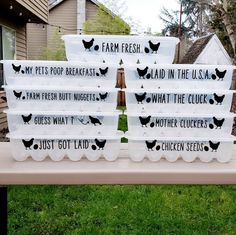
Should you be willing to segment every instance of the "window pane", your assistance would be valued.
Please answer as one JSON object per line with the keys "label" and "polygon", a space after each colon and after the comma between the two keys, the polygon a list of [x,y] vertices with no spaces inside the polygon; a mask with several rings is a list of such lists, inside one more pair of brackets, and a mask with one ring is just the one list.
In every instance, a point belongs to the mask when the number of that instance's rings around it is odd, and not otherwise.
{"label": "window pane", "polygon": [[16,54],[15,51],[15,31],[9,28],[7,28],[3,26],[2,29],[2,37],[3,55],[3,59],[15,59]]}

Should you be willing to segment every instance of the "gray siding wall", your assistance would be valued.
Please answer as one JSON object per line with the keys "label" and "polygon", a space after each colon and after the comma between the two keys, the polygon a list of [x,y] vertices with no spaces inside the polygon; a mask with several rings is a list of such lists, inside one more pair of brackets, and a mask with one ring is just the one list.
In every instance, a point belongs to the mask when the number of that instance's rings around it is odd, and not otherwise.
{"label": "gray siding wall", "polygon": [[[52,24],[57,25],[62,27],[61,32],[62,35],[67,34],[76,34],[77,32],[77,1],[75,0],[67,0],[60,4],[51,10],[50,9],[49,19],[49,23]],[[53,27],[49,26],[47,32],[47,44],[50,49],[56,48],[55,47],[53,37],[54,37],[56,32],[58,32],[58,28]],[[64,30],[63,28],[70,29],[68,30]]]}
{"label": "gray siding wall", "polygon": [[[49,25],[47,27],[45,24],[45,29],[43,29],[43,25],[41,24],[27,23],[27,32],[28,54],[28,59],[35,60],[40,58],[44,49],[48,47],[51,50],[57,50],[57,45],[55,42],[55,35],[60,30],[56,27],[53,27]],[[76,10],[77,10],[77,0],[66,0],[54,8],[53,7],[50,11],[48,22],[49,24],[61,26],[61,35],[68,34],[76,34],[77,14]],[[71,30],[64,30],[63,28],[73,29]]]}
{"label": "gray siding wall", "polygon": [[24,27],[18,27],[16,31],[16,58],[20,60],[21,59],[27,59],[27,39],[26,30],[26,26],[22,26]]}
{"label": "gray siding wall", "polygon": [[89,20],[96,19],[98,6],[96,5],[92,2],[88,0],[86,2],[86,20]]}
{"label": "gray siding wall", "polygon": [[[56,49],[55,41],[54,38],[57,31],[58,33],[58,28],[50,26],[45,26],[45,31],[42,24],[35,24],[31,23],[27,25],[27,32],[28,54],[28,59],[39,59],[42,54],[43,49],[47,47],[51,49]],[[69,34],[77,34],[77,0],[64,0],[63,2],[50,10],[49,15],[49,24],[57,25],[62,27],[60,35]],[[94,3],[88,0],[86,2],[86,20],[91,19],[95,19],[97,14],[97,7]],[[63,28],[66,28],[70,30],[64,30]]]}
{"label": "gray siding wall", "polygon": [[46,26],[44,29],[42,24],[27,23],[27,36],[28,54],[28,59],[31,60],[35,60],[40,59],[41,56],[43,51],[47,46],[47,31]]}

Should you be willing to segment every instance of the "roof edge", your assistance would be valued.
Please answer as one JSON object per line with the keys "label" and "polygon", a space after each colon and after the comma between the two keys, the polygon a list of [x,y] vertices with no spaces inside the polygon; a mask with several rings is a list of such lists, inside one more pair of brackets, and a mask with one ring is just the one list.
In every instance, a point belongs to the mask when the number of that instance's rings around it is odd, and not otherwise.
{"label": "roof edge", "polygon": [[[99,7],[101,5],[103,5],[107,13],[111,15],[113,17],[118,17],[118,15],[117,15],[108,8],[102,3],[97,0],[88,0],[90,1],[95,4],[95,5]],[[56,0],[56,1],[50,4],[49,5],[49,11],[53,9],[65,1],[66,0]],[[130,26],[125,20],[121,18],[124,22],[126,25],[130,27]]]}
{"label": "roof edge", "polygon": [[[49,10],[51,10],[59,5],[66,0],[57,0],[53,2],[54,3],[49,4]],[[102,4],[103,5],[104,5],[105,8],[108,12],[109,13],[113,15],[115,18],[116,14],[114,13],[105,6],[105,5],[96,0],[88,0],[91,1],[93,3],[98,6]]]}

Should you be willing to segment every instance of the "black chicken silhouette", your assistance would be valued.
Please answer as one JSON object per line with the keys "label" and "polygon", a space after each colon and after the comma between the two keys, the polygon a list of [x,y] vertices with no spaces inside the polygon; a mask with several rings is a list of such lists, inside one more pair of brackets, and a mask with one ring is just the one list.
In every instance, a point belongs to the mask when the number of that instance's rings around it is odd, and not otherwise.
{"label": "black chicken silhouette", "polygon": [[220,142],[214,143],[211,141],[209,141],[210,148],[212,149],[212,152],[217,152],[217,150],[220,144]]}
{"label": "black chicken silhouette", "polygon": [[29,114],[28,116],[21,115],[25,125],[26,123],[29,124],[30,119],[31,121],[32,115],[33,114]]}
{"label": "black chicken silhouette", "polygon": [[33,138],[29,140],[26,140],[22,139],[22,141],[26,149],[27,151],[27,149],[31,149],[31,147],[33,144],[34,138]]}
{"label": "black chicken silhouette", "polygon": [[217,80],[223,80],[223,78],[224,78],[227,71],[228,70],[221,71],[223,72],[219,71],[216,67],[215,72],[216,70],[216,74],[219,79]]}
{"label": "black chicken silhouette", "polygon": [[149,42],[149,46],[152,51],[153,54],[155,52],[156,54],[158,50],[160,45],[160,42],[156,44],[152,43],[152,41],[151,40],[147,41]]}
{"label": "black chicken silhouette", "polygon": [[217,105],[220,104],[221,105],[225,97],[225,95],[219,96],[215,93],[213,94],[214,96],[214,98],[217,103]]}
{"label": "black chicken silhouette", "polygon": [[145,78],[143,77],[147,74],[148,70],[148,65],[146,68],[142,70],[142,69],[137,68],[137,71],[140,78]]}
{"label": "black chicken silhouette", "polygon": [[108,71],[108,67],[107,67],[104,69],[99,68],[100,72],[102,76],[105,76]]}
{"label": "black chicken silhouette", "polygon": [[106,140],[101,140],[95,139],[95,142],[99,149],[97,150],[103,150],[105,146],[106,142]]}
{"label": "black chicken silhouette", "polygon": [[17,92],[14,90],[13,89],[14,96],[15,94],[16,99],[20,99],[20,98],[22,94],[22,92]]}
{"label": "black chicken silhouette", "polygon": [[140,122],[143,128],[143,126],[147,127],[147,125],[150,121],[151,117],[152,116],[144,117],[139,116],[139,118]]}
{"label": "black chicken silhouette", "polygon": [[102,124],[99,119],[91,116],[89,116],[90,121],[93,125],[94,124],[95,127],[96,125],[97,124],[102,125]]}
{"label": "black chicken silhouette", "polygon": [[93,46],[94,40],[94,38],[93,38],[89,41],[82,40],[85,50],[89,50],[90,52],[90,48]]}
{"label": "black chicken silhouette", "polygon": [[12,67],[16,74],[17,72],[17,75],[20,71],[21,67],[21,65],[17,66],[13,64],[12,63]]}
{"label": "black chicken silhouette", "polygon": [[151,142],[147,141],[145,141],[146,145],[148,149],[149,152],[151,150],[152,152],[154,147],[155,147],[157,140],[155,140]]}
{"label": "black chicken silhouette", "polygon": [[137,99],[138,104],[141,103],[142,105],[142,103],[146,97],[146,92],[145,92],[141,95],[135,93],[136,101]]}
{"label": "black chicken silhouette", "polygon": [[107,99],[108,92],[107,92],[103,94],[99,93],[100,99],[105,101],[106,97]]}
{"label": "black chicken silhouette", "polygon": [[216,129],[220,128],[220,130],[225,120],[225,118],[219,120],[215,117],[213,117],[213,121],[216,127]]}

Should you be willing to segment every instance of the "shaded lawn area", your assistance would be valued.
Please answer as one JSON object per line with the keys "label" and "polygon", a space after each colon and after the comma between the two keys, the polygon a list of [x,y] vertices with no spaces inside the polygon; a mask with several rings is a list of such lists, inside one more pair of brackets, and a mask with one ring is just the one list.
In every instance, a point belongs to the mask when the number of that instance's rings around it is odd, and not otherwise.
{"label": "shaded lawn area", "polygon": [[69,235],[86,234],[90,235],[123,234],[138,234],[142,235],[149,234],[172,234],[189,235],[194,234],[199,235],[203,234],[236,235],[236,186],[118,186],[9,186],[9,234],[20,235],[44,235],[48,234],[59,235]]}

